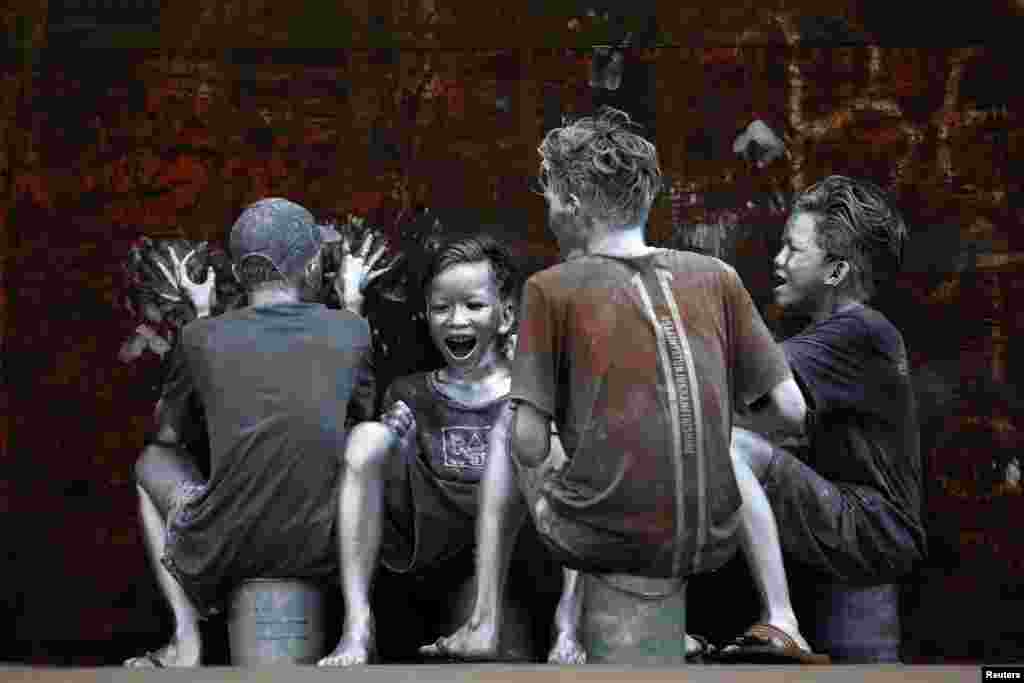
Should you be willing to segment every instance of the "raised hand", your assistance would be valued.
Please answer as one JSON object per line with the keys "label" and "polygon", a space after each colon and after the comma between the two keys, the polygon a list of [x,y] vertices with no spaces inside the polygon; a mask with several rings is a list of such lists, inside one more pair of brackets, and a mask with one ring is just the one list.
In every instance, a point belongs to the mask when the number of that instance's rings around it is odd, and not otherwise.
{"label": "raised hand", "polygon": [[209,267],[205,281],[201,283],[194,282],[189,275],[187,267],[188,262],[196,253],[196,248],[179,260],[174,249],[170,248],[168,252],[174,267],[174,273],[170,273],[158,260],[157,265],[170,282],[174,283],[184,292],[196,311],[197,317],[201,318],[209,316],[215,301],[215,278],[213,266]]}
{"label": "raised hand", "polygon": [[[387,250],[387,244],[382,234],[372,230],[367,232],[360,247],[353,248],[348,235],[344,236],[342,240],[339,269],[334,278],[334,287],[340,302],[347,309],[361,316],[366,287],[382,275],[391,270],[399,262],[397,258],[385,267],[374,270],[377,263]],[[373,250],[374,242],[378,247]]]}

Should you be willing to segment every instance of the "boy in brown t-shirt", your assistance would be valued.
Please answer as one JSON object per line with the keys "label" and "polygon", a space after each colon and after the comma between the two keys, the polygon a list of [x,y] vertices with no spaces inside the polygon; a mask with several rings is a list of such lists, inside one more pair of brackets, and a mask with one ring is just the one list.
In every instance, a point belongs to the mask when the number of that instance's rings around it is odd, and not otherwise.
{"label": "boy in brown t-shirt", "polygon": [[[731,459],[729,448],[734,407],[766,402],[761,412],[794,432],[801,429],[806,407],[784,359],[733,268],[714,258],[648,247],[643,238],[648,212],[661,183],[655,147],[631,130],[627,114],[608,109],[548,134],[541,146],[543,186],[551,228],[563,253],[583,254],[530,277],[525,286],[509,407],[496,429],[506,429],[522,492],[540,536],[565,566],[580,571],[681,579],[722,566],[738,545],[743,548],[764,601],[763,632],[769,659],[810,663],[828,660],[809,651],[790,603],[775,521],[761,486],[743,461]],[[497,647],[487,639],[500,615],[486,595],[500,584],[506,555],[495,551],[511,534],[499,533],[481,540],[477,611],[460,631],[436,645],[450,655],[474,657]],[[579,620],[579,590],[560,604],[556,619]],[[555,464],[550,457],[552,427],[556,428],[567,458]],[[492,452],[490,466],[497,467],[499,453]]]}

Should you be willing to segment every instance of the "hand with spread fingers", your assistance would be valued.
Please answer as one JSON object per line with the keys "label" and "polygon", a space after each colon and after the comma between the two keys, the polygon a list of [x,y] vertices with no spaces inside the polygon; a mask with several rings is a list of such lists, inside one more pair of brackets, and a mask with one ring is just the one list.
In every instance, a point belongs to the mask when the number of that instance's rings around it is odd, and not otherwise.
{"label": "hand with spread fingers", "polygon": [[387,244],[384,236],[378,232],[370,230],[366,234],[361,245],[356,248],[352,248],[349,235],[345,235],[342,240],[339,269],[334,278],[334,288],[343,307],[351,312],[361,315],[367,286],[393,268],[397,262],[397,258],[386,266],[375,270],[375,266],[387,250]]}
{"label": "hand with spread fingers", "polygon": [[163,265],[157,264],[169,280],[176,283],[179,288],[185,293],[195,309],[198,318],[210,316],[216,295],[214,269],[211,265],[207,271],[206,281],[199,283],[193,281],[189,275],[187,265],[189,260],[196,255],[197,250],[193,249],[181,259],[178,259],[174,249],[169,249],[169,253],[175,269],[175,274],[168,273]]}

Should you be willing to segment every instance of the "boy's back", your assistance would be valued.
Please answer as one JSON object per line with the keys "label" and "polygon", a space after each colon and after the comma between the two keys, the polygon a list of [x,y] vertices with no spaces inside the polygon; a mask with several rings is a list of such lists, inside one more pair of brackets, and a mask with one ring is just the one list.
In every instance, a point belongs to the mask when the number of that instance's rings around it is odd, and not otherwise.
{"label": "boy's back", "polygon": [[682,576],[719,567],[735,549],[734,532],[740,500],[728,451],[733,400],[756,400],[790,375],[785,361],[734,270],[716,259],[692,253],[661,250],[630,259],[586,255],[534,275],[524,288],[523,319],[513,371],[512,398],[526,401],[552,416],[571,462],[561,475],[547,476],[538,488],[553,513],[537,523],[541,531],[568,565],[588,571],[614,571],[651,576]]}
{"label": "boy's back", "polygon": [[346,411],[368,410],[370,406],[348,405],[364,370],[371,339],[366,321],[348,313],[328,310],[320,304],[292,303],[248,308],[193,323],[183,330],[180,353],[175,359],[160,410],[178,410],[193,390],[200,396],[208,422],[211,446],[211,470],[209,482],[186,503],[187,514],[171,516],[170,530],[176,540],[168,545],[167,557],[175,574],[206,604],[220,595],[223,582],[259,575],[315,576],[336,570],[335,517],[339,460],[345,441]]}

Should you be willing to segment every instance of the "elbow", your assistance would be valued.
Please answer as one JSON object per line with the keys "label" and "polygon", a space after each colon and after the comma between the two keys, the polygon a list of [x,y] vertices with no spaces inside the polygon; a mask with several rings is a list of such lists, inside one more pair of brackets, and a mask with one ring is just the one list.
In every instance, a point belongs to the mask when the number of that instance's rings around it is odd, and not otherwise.
{"label": "elbow", "polygon": [[786,417],[787,427],[793,432],[799,434],[803,434],[805,430],[805,425],[807,417],[807,406],[801,396],[789,409],[789,413]]}
{"label": "elbow", "polygon": [[789,379],[777,387],[773,396],[775,409],[787,432],[799,434],[803,434],[808,410],[807,405],[802,393],[794,380]]}

